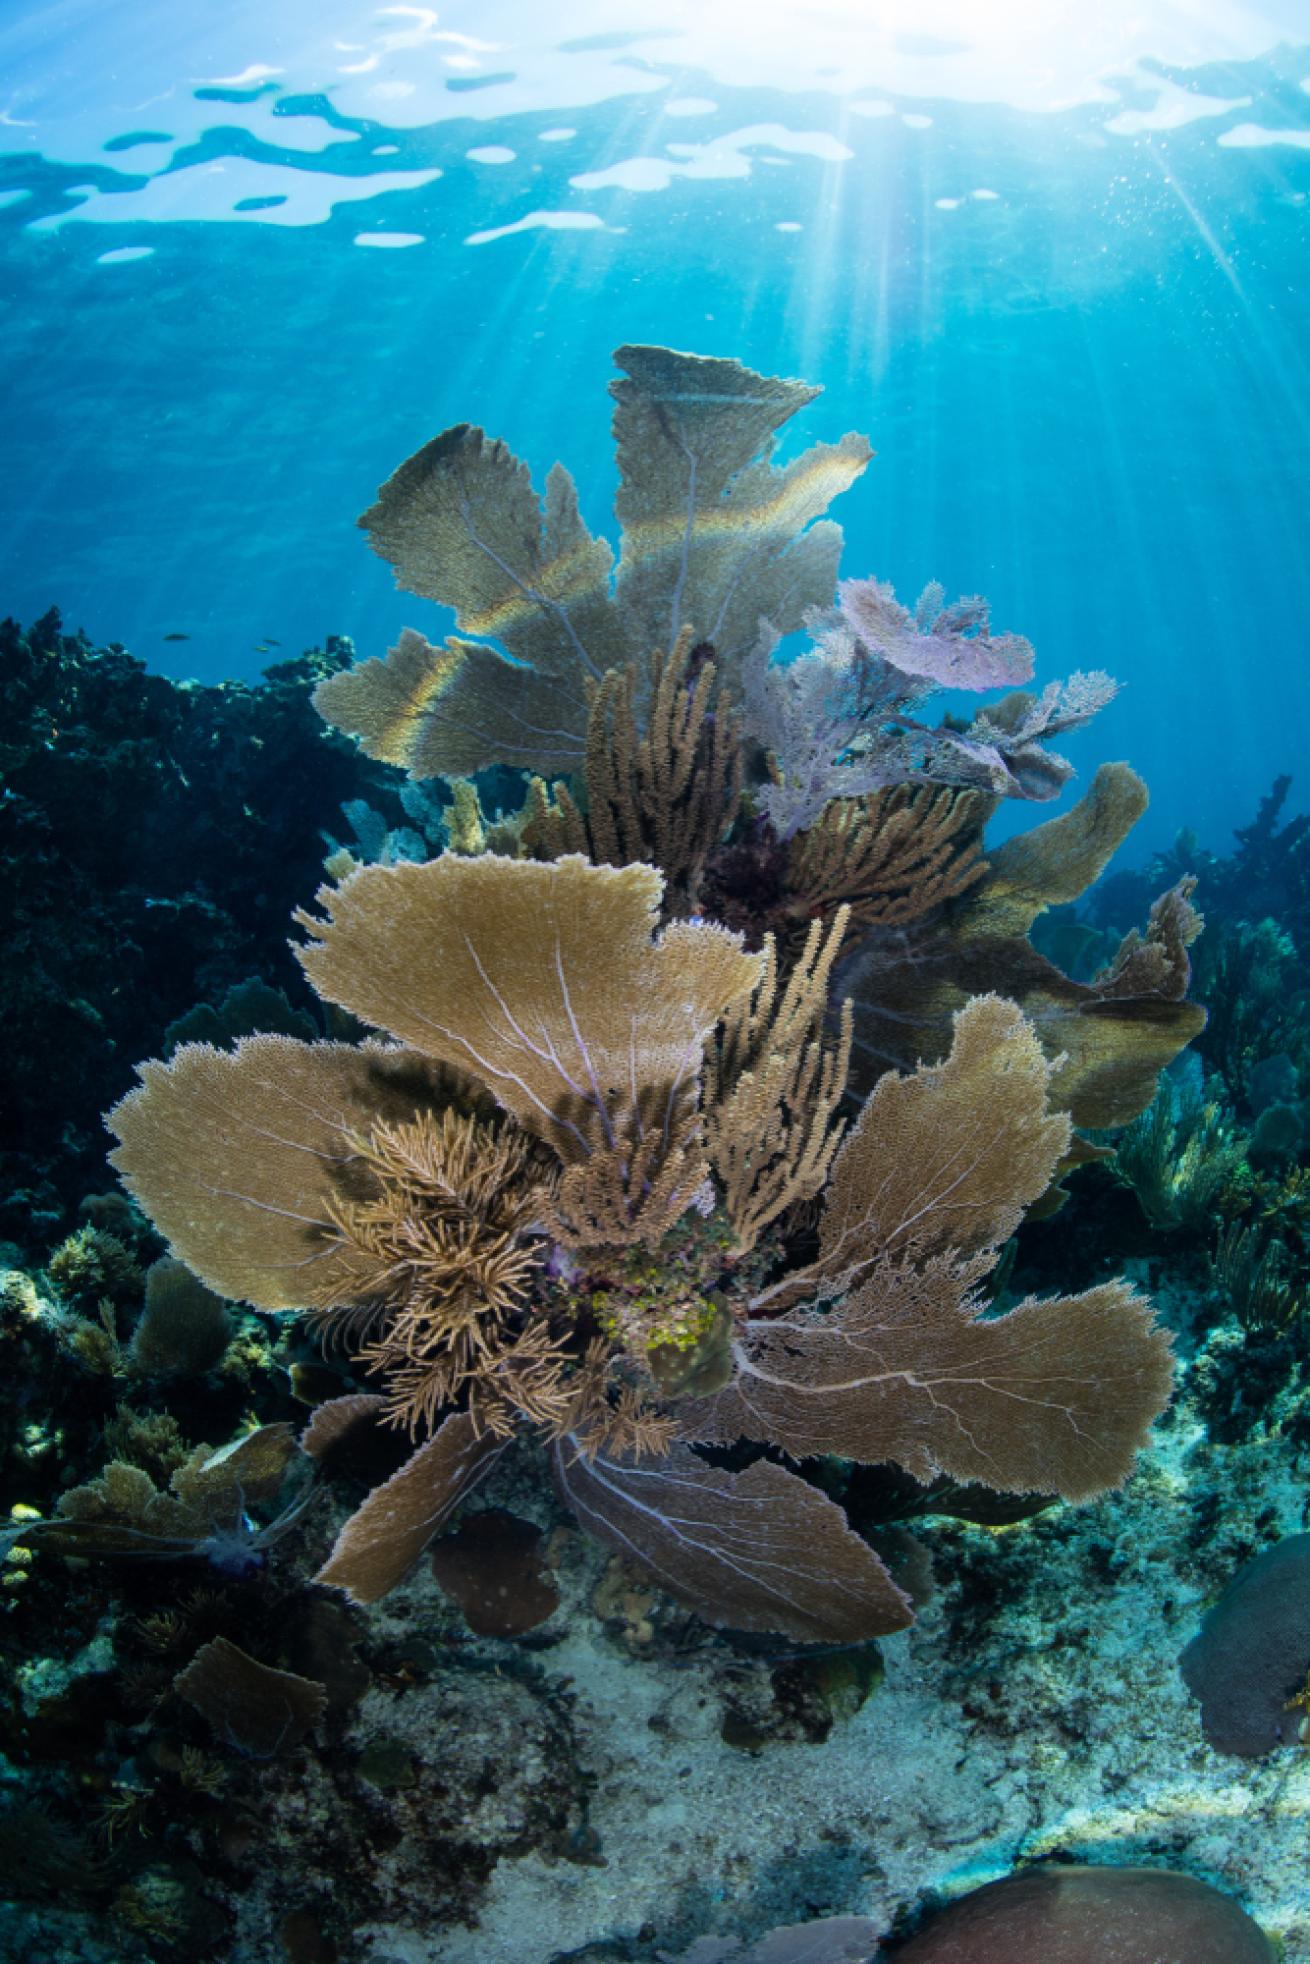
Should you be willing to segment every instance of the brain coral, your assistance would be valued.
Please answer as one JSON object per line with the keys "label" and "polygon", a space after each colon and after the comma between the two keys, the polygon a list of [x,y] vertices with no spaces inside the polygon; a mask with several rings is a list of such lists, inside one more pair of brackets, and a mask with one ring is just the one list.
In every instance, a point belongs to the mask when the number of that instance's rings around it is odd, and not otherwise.
{"label": "brain coral", "polygon": [[1269,1939],[1233,1900],[1193,1877],[1142,1868],[1049,1866],[1018,1874],[972,1892],[944,1910],[895,1955],[895,1964],[1178,1964],[1273,1964],[1275,1953]]}
{"label": "brain coral", "polygon": [[1204,1620],[1200,1631],[1183,1652],[1179,1663],[1186,1683],[1201,1704],[1202,1727],[1209,1742],[1221,1752],[1255,1758],[1299,1737],[1298,1709],[1289,1704],[1310,1671],[1310,1533],[1286,1537],[1242,1568]]}

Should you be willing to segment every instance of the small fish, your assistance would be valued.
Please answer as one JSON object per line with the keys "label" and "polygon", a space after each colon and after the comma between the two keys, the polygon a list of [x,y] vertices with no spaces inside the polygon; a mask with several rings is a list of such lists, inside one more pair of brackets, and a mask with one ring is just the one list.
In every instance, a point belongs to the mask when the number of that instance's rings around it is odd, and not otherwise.
{"label": "small fish", "polygon": [[167,633],[162,637],[165,642],[183,642],[187,641],[191,638],[189,634],[175,631]]}
{"label": "small fish", "polygon": [[261,654],[270,651],[270,644],[265,642],[261,642],[253,645],[253,651]]}
{"label": "small fish", "polygon": [[266,636],[265,639],[265,645],[270,648],[277,648],[282,645],[278,639]]}

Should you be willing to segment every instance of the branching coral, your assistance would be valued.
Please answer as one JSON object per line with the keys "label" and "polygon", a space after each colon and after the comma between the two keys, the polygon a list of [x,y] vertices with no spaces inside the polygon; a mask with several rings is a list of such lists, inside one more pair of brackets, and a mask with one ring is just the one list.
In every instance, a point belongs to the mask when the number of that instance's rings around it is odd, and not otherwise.
{"label": "branching coral", "polygon": [[568,852],[586,853],[594,862],[620,865],[640,859],[657,866],[666,878],[669,909],[679,914],[693,912],[706,859],[725,833],[736,811],[743,776],[739,720],[719,682],[715,663],[694,646],[690,628],[684,628],[669,655],[657,649],[651,657],[645,729],[638,724],[636,670],[609,671],[594,693],[586,731],[584,765],[585,809],[580,809],[563,783],[551,793],[540,778],[532,781],[522,844],[536,857],[553,858]]}
{"label": "branching coral", "polygon": [[1289,1259],[1282,1242],[1266,1234],[1259,1224],[1228,1223],[1219,1233],[1210,1265],[1210,1286],[1213,1293],[1247,1331],[1286,1330],[1304,1313],[1304,1295],[1289,1278]]}
{"label": "branching coral", "polygon": [[1219,1071],[1239,1107],[1249,1108],[1252,1077],[1263,1061],[1280,1052],[1310,1063],[1310,998],[1304,984],[1304,962],[1290,936],[1273,920],[1221,920],[1213,938],[1207,935],[1198,952],[1198,982],[1211,1013],[1201,1048],[1208,1062]]}
{"label": "branching coral", "polygon": [[977,884],[989,870],[977,847],[982,805],[976,793],[900,783],[859,798],[833,797],[810,827],[798,833],[789,844],[786,879],[788,888],[816,911],[846,904],[856,928],[899,928],[930,913]]}
{"label": "branching coral", "polygon": [[1123,1131],[1115,1145],[1115,1171],[1134,1188],[1150,1224],[1158,1229],[1201,1228],[1210,1224],[1222,1195],[1238,1180],[1246,1163],[1247,1141],[1217,1104],[1207,1102],[1197,1093],[1175,1087],[1166,1076],[1151,1107]]}
{"label": "branching coral", "polygon": [[358,1143],[358,1169],[368,1177],[364,1193],[333,1202],[332,1217],[342,1240],[374,1268],[360,1283],[361,1309],[323,1311],[319,1327],[329,1336],[343,1319],[355,1337],[368,1336],[356,1350],[361,1362],[386,1380],[390,1414],[415,1432],[468,1388],[472,1407],[494,1431],[510,1431],[515,1410],[534,1408],[530,1388],[549,1376],[551,1358],[534,1345],[535,1331],[515,1329],[516,1316],[529,1298],[540,1246],[529,1237],[548,1184],[530,1141],[449,1109],[438,1115],[423,1111],[408,1123],[379,1120]]}
{"label": "branching coral", "polygon": [[821,1041],[831,970],[847,924],[847,911],[841,908],[826,936],[816,921],[784,987],[780,987],[776,949],[771,937],[766,943],[763,972],[753,994],[734,1005],[708,1055],[706,1098],[709,1153],[739,1254],[752,1250],[764,1229],[790,1208],[821,1193],[844,1128],[836,1115],[846,1086],[851,1040],[850,1005],[843,1006],[839,1043],[831,1048]]}

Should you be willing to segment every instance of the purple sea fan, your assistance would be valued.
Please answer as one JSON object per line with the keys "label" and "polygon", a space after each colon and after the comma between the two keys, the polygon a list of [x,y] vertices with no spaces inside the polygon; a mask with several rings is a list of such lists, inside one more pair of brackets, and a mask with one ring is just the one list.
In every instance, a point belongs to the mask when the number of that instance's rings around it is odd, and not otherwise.
{"label": "purple sea fan", "polygon": [[[980,776],[1002,795],[1041,801],[1054,797],[1073,774],[1073,767],[1064,757],[1038,747],[1052,737],[1082,727],[1115,697],[1119,685],[1104,670],[1074,673],[1063,682],[1049,684],[1037,698],[1018,692],[989,709],[982,710],[966,732],[947,741],[962,755],[980,765]],[[952,771],[949,781],[958,781]]]}
{"label": "purple sea fan", "polygon": [[1026,684],[1034,673],[1034,651],[1026,638],[1017,634],[990,635],[988,602],[980,596],[969,596],[944,607],[944,589],[935,581],[924,589],[912,614],[896,600],[893,587],[872,577],[840,582],[839,607],[845,623],[867,648],[904,674],[947,688],[959,688],[974,692]]}
{"label": "purple sea fan", "polygon": [[864,659],[855,637],[840,623],[816,626],[816,644],[786,665],[771,659],[778,636],[766,620],[755,648],[740,666],[748,729],[774,757],[778,768],[777,780],[758,791],[759,806],[783,840],[814,824],[829,801],[836,797],[858,798],[896,779],[883,745],[854,758],[850,747],[881,708],[890,715],[910,693],[901,687],[883,687],[888,672]]}

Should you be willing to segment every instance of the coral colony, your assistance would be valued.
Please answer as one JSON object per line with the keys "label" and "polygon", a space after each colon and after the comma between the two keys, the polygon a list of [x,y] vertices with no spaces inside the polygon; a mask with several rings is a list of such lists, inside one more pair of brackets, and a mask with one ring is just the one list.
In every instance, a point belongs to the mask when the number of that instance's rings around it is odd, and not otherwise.
{"label": "coral colony", "polygon": [[[1119,1482],[1171,1386],[1169,1347],[1146,1302],[1122,1281],[987,1316],[982,1288],[1002,1245],[1069,1156],[1075,1107],[1132,1118],[1200,1016],[1182,1002],[1196,920],[1181,882],[1081,1000],[1037,1028],[1024,1009],[1059,997],[1021,937],[1047,883],[1064,899],[1108,853],[1131,782],[1022,843],[1023,877],[979,862],[982,818],[997,795],[1049,795],[1068,772],[1041,741],[1094,713],[1113,688],[1094,676],[1002,702],[958,732],[924,729],[911,711],[944,682],[981,691],[1031,675],[1027,643],[989,634],[986,605],[926,596],[912,616],[876,583],[846,582],[831,612],[840,534],[821,514],[868,462],[861,438],[813,447],[784,469],[768,460],[774,433],[814,392],[659,348],[618,352],[619,558],[582,526],[572,479],[556,466],[540,507],[522,464],[476,429],[448,431],[401,467],[361,522],[406,589],[454,607],[461,630],[498,639],[432,645],[411,630],[392,653],[320,684],[320,713],[422,780],[511,763],[533,772],[522,816],[492,831],[466,796],[464,837],[435,859],[353,869],[302,915],[301,963],[319,996],[383,1035],[350,1045],[253,1036],[231,1051],[184,1045],[111,1115],[119,1174],[174,1250],[211,1287],[270,1311],[304,1310],[379,1386],[316,1427],[380,1415],[420,1442],[413,1458],[348,1521],[320,1578],[367,1602],[399,1580],[452,1508],[522,1432],[547,1436],[561,1496],[580,1521],[711,1622],[814,1641],[859,1640],[903,1626],[912,1603],[829,1498],[776,1459],[729,1471],[696,1450],[754,1440],[794,1459],[892,1460],[913,1475],[1082,1498]],[[949,953],[925,942],[944,1033],[911,1077],[885,1071],[847,1117],[852,1051],[905,983],[861,952],[885,924],[912,929],[967,890]],[[773,640],[808,625],[816,646],[788,668],[770,663]],[[837,963],[870,975],[826,1027]]]}
{"label": "coral colony", "polygon": [[[818,391],[662,347],[621,347],[613,387],[618,553],[584,526],[570,474],[558,465],[538,498],[525,465],[479,428],[460,425],[404,462],[359,522],[407,592],[454,610],[457,632],[439,646],[409,628],[383,660],[345,646],[274,671],[263,692],[196,692],[184,710],[119,651],[99,657],[47,620],[26,640],[7,627],[18,701],[34,735],[11,758],[83,963],[126,929],[80,902],[75,838],[50,770],[72,731],[216,755],[222,723],[276,730],[275,766],[232,763],[230,856],[276,778],[322,783],[312,808],[345,813],[325,839],[286,813],[255,918],[217,857],[200,876],[208,914],[163,861],[151,903],[179,922],[174,987],[147,1000],[160,1053],[126,1089],[142,1004],[107,999],[84,1035],[84,1096],[116,1096],[109,1121],[123,1193],[98,1193],[40,1275],[4,1279],[6,1357],[20,1390],[6,1423],[26,1484],[4,1537],[14,1625],[35,1603],[97,1644],[98,1732],[67,1683],[26,1691],[3,1748],[16,1764],[59,1764],[60,1725],[94,1740],[100,1849],[56,1782],[9,1811],[1,1835],[33,1849],[33,1895],[63,1867],[131,1956],[225,1955],[233,1917],[264,1956],[351,1957],[351,1931],[407,1918],[429,1931],[472,1921],[501,1858],[606,1860],[577,1763],[579,1719],[533,1658],[553,1618],[595,1605],[628,1669],[695,1663],[726,1711],[715,1751],[827,1737],[876,1682],[869,1641],[908,1628],[931,1597],[931,1524],[946,1521],[960,1604],[1034,1537],[1090,1560],[1061,1501],[1084,1503],[1121,1488],[1176,1384],[1173,1338],[1144,1289],[1143,1221],[1236,1319],[1221,1344],[1184,1332],[1184,1397],[1217,1436],[1248,1437],[1251,1385],[1286,1394],[1310,1222],[1298,1100],[1310,1023],[1276,986],[1251,1020],[1250,980],[1296,961],[1283,929],[1238,920],[1258,874],[1273,913],[1306,892],[1304,827],[1279,825],[1286,783],[1220,863],[1183,837],[1151,886],[1131,875],[1085,899],[1146,804],[1127,764],[1105,764],[1063,813],[990,846],[1000,801],[1055,798],[1072,767],[1051,746],[1111,699],[1102,672],[1034,685],[1034,652],[985,603],[929,587],[912,607],[876,579],[839,577],[840,529],[826,514],[872,452],[861,436],[816,444],[780,465],[775,435]],[[1269,1940],[1226,1893],[1157,1866],[1043,1863],[924,1919],[913,1900],[893,1933],[862,1917],[834,1915],[763,1931],[768,1905],[685,1953],[696,1964],[1262,1964]],[[1259,1758],[1304,1730],[1308,1538],[1227,1543],[1239,1571],[1181,1667],[1217,1753]],[[444,1597],[434,1639],[385,1620],[435,1539]],[[403,1719],[347,1734],[378,1703],[442,1685],[439,1753]],[[243,1825],[295,1791],[269,1832],[277,1910],[236,1879],[255,1861]],[[1209,1025],[1189,994],[1196,894],[1215,897]],[[638,1956],[680,1955],[705,1904],[633,1937]],[[52,1057],[49,988],[21,1012]],[[1063,1183],[1099,1182],[1090,1234]],[[957,1696],[980,1725],[994,1670]],[[68,1207],[67,1178],[43,1174],[46,1217]],[[442,1533],[482,1482],[498,1503]],[[1035,1293],[1011,1288],[1021,1222]],[[1057,1266],[1040,1224],[1074,1222]]]}

